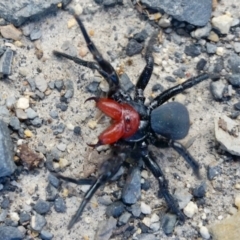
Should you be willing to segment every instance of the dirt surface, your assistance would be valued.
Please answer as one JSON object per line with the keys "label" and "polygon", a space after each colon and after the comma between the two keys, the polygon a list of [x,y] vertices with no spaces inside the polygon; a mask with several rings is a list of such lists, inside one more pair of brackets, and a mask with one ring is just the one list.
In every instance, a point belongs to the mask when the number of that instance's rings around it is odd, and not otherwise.
{"label": "dirt surface", "polygon": [[[42,36],[39,42],[43,52],[43,58],[38,60],[35,53],[34,43],[25,37],[20,41],[24,44],[22,48],[17,47],[11,74],[9,81],[1,83],[2,95],[6,98],[10,96],[20,97],[24,94],[21,90],[25,84],[27,78],[34,78],[40,73],[47,82],[71,79],[74,83],[74,96],[69,103],[67,111],[63,112],[55,108],[55,104],[59,103],[60,93],[55,89],[41,101],[32,101],[32,105],[40,118],[44,119],[46,123],[32,131],[34,133],[32,137],[26,140],[32,149],[36,149],[40,146],[45,146],[48,151],[54,149],[60,142],[67,145],[66,151],[62,152],[61,157],[67,160],[70,165],[65,168],[64,175],[79,178],[86,176],[86,171],[95,172],[94,168],[100,160],[105,158],[106,152],[99,153],[86,145],[95,141],[99,134],[108,124],[107,118],[101,119],[94,130],[89,127],[89,122],[96,119],[99,115],[99,111],[95,108],[93,102],[83,102],[93,94],[86,92],[86,87],[98,74],[64,59],[60,60],[53,56],[52,51],[57,50],[65,51],[62,47],[67,40],[77,52],[87,47],[77,24],[69,29],[67,24],[73,17],[67,12],[59,10],[56,15],[47,17],[35,23],[35,27],[41,29]],[[232,102],[225,103],[214,101],[209,89],[210,79],[176,96],[175,100],[185,104],[190,113],[191,127],[188,136],[181,141],[184,145],[190,145],[188,149],[200,164],[202,179],[198,181],[183,159],[170,149],[158,149],[158,161],[169,180],[170,192],[180,189],[190,190],[206,180],[207,190],[204,204],[198,207],[198,212],[182,226],[177,225],[172,236],[167,237],[161,229],[155,233],[158,239],[196,239],[200,237],[199,230],[200,225],[208,225],[228,216],[230,208],[233,204],[235,195],[240,191],[234,187],[239,181],[239,161],[234,162],[229,158],[216,152],[216,146],[214,134],[214,119],[231,111]],[[77,2],[84,8],[93,9],[93,13],[81,16],[87,30],[93,33],[92,39],[102,54],[116,69],[121,65],[134,84],[145,65],[145,61],[140,53],[130,58],[123,53],[130,36],[140,31],[148,25],[150,29],[154,29],[146,20],[142,19],[137,11],[129,3],[106,10],[100,8],[94,3],[87,3],[83,0]],[[47,224],[45,228],[54,235],[54,239],[58,240],[63,239],[93,239],[99,222],[106,219],[105,212],[106,206],[98,203],[98,199],[102,194],[102,190],[98,192],[84,212],[81,220],[68,232],[67,225],[80,204],[83,194],[79,194],[83,188],[69,183],[63,183],[63,185],[72,188],[76,196],[65,198],[67,208],[65,213],[57,213],[52,206],[51,212],[46,215]],[[176,63],[172,58],[174,52],[183,52],[185,46],[198,40],[182,37],[182,44],[177,44],[167,39],[167,34],[163,33],[163,43],[158,45],[160,49],[160,53],[154,53],[156,58],[167,62],[167,68],[156,64],[153,75],[144,96],[152,96],[152,86],[157,83],[161,83],[166,90],[176,84],[165,80],[173,71],[184,65],[189,76],[197,76],[196,65],[201,56],[210,64],[215,62],[217,55],[210,56],[203,52],[199,57],[192,58],[186,56],[184,63]],[[31,204],[35,195],[42,199],[46,199],[46,187],[48,183],[48,172],[45,167],[40,167],[37,174],[31,172],[20,176],[17,184],[22,188],[21,193],[9,193],[10,198],[14,200],[11,205],[11,211],[16,212]],[[158,188],[153,177],[149,172],[148,176],[152,184],[150,190],[142,192],[141,200],[152,207],[152,212],[161,216],[166,209],[164,200],[157,198]],[[219,165],[222,172],[214,181],[207,180],[207,169],[208,165]],[[233,16],[237,11],[229,3],[220,3],[214,14],[228,10]],[[57,136],[53,134],[52,126],[61,123],[67,124],[64,132]],[[119,188],[116,183],[104,187],[104,193],[110,195]],[[59,119],[51,119],[49,113],[53,108],[59,112]],[[81,136],[73,135],[72,126],[81,126]],[[107,53],[109,51],[118,56],[113,62]],[[92,61],[92,55],[88,52],[84,59]],[[110,239],[122,239],[120,235]],[[31,90],[27,85],[26,90]],[[179,83],[183,79],[177,79]],[[65,195],[61,191],[59,195]],[[132,64],[128,64],[130,59]]]}

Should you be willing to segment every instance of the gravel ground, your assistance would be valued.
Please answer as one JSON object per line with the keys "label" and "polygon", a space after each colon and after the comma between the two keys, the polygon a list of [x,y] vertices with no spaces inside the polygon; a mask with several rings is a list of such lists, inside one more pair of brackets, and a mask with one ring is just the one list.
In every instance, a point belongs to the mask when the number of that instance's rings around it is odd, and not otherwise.
{"label": "gravel ground", "polygon": [[[49,15],[36,22],[27,23],[19,29],[27,31],[31,27],[41,32],[40,40],[32,41],[24,35],[19,44],[14,41],[10,47],[15,48],[14,60],[12,64],[12,74],[1,81],[1,106],[6,106],[6,100],[12,97],[17,102],[20,97],[30,97],[30,106],[37,114],[40,127],[32,126],[28,120],[21,120],[20,129],[30,130],[32,134],[24,133],[21,137],[16,130],[11,132],[14,143],[16,165],[23,166],[19,158],[19,145],[26,142],[30,148],[42,156],[45,164],[41,162],[39,167],[30,170],[26,167],[22,168],[16,182],[14,176],[9,183],[18,188],[14,191],[0,191],[1,213],[0,221],[12,227],[24,211],[35,217],[23,224],[18,224],[20,231],[25,232],[25,239],[52,239],[44,236],[51,232],[53,239],[93,239],[100,222],[106,220],[106,205],[117,200],[121,184],[114,183],[99,190],[85,210],[80,221],[70,230],[66,229],[72,215],[76,212],[87,186],[77,186],[71,183],[63,182],[58,192],[58,200],[51,201],[46,189],[49,185],[49,172],[45,166],[54,158],[53,168],[59,170],[66,176],[77,178],[87,177],[96,173],[98,166],[108,155],[108,151],[99,152],[86,145],[95,141],[97,136],[108,126],[108,119],[101,116],[100,111],[95,108],[93,102],[83,102],[94,94],[86,90],[94,86],[93,82],[102,89],[106,89],[106,84],[97,73],[64,59],[57,59],[52,53],[53,49],[80,56],[85,60],[92,60],[81,33],[72,16],[66,11],[59,10],[56,14]],[[227,71],[220,65],[234,52],[233,43],[239,41],[239,28],[223,37],[217,42],[211,42],[220,53],[209,53],[206,49],[206,41],[202,39],[198,40],[188,36],[179,36],[173,28],[162,29],[161,41],[157,45],[154,55],[156,63],[152,77],[145,91],[146,98],[156,96],[157,92],[152,90],[155,85],[160,83],[165,90],[188,78],[199,74],[196,67],[202,57],[208,62],[203,70],[212,71],[216,66],[220,68],[221,80],[227,89],[233,91],[216,102],[210,90],[211,78],[176,96],[174,100],[182,103],[189,109],[191,124],[189,135],[181,141],[201,165],[201,180],[197,179],[182,158],[171,149],[154,149],[157,159],[169,181],[170,192],[181,195],[180,199],[188,204],[191,198],[198,208],[190,207],[194,214],[186,219],[185,225],[177,225],[171,235],[167,236],[159,225],[166,213],[166,204],[164,200],[157,197],[158,187],[153,176],[145,170],[141,173],[142,182],[150,183],[150,188],[145,191],[142,187],[141,196],[137,204],[146,203],[151,208],[150,213],[130,218],[129,225],[134,226],[134,231],[130,228],[119,230],[120,234],[113,235],[110,239],[197,239],[204,235],[199,233],[203,226],[209,226],[237,212],[234,206],[235,197],[239,194],[239,158],[219,149],[215,139],[214,120],[224,115],[232,115],[234,111],[234,104],[239,101],[239,89],[229,84],[224,77]],[[146,62],[140,53],[130,57],[126,55],[126,48],[130,38],[144,29],[151,35],[157,24],[145,17],[141,16],[131,3],[124,0],[124,4],[105,9],[94,3],[87,3],[83,0],[71,3],[71,8],[81,6],[84,12],[81,17],[92,39],[105,58],[110,61],[117,71],[126,73],[134,84],[135,84]],[[228,11],[234,19],[239,19],[239,13],[234,6],[235,0],[226,2],[221,0],[212,16],[219,16]],[[197,57],[188,56],[184,53],[185,47],[197,43],[204,51]],[[66,89],[67,79],[73,82],[74,94],[72,98],[65,98],[66,102],[60,101],[66,92],[61,88],[62,82]],[[206,191],[205,196],[200,198],[194,197],[193,189],[203,184]],[[33,230],[34,221],[43,215],[47,222],[43,228]],[[8,124],[16,113],[13,109],[9,111],[11,118],[6,117]],[[38,210],[34,209],[39,199],[44,200]],[[36,89],[30,86],[31,79],[35,79]],[[9,199],[9,204],[4,209],[3,202]],[[174,82],[165,79],[169,76],[174,77]],[[80,127],[81,134],[79,135],[76,127]],[[206,176],[210,174],[212,178],[211,182]],[[7,212],[7,217],[3,218],[3,212]],[[233,120],[239,125],[239,118]],[[10,128],[17,127],[14,122]],[[61,133],[63,124],[66,128]],[[60,184],[54,179],[56,186]],[[4,187],[5,180],[0,184]],[[109,239],[97,237],[94,239]],[[38,221],[35,225],[42,225]],[[143,43],[146,46],[148,39]]]}

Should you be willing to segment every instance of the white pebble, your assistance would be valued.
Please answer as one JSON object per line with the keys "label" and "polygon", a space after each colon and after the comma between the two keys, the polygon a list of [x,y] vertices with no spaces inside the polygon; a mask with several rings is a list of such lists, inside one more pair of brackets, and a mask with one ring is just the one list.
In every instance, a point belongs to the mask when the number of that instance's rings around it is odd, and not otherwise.
{"label": "white pebble", "polygon": [[208,231],[207,227],[203,226],[200,228],[200,233],[202,237],[202,238],[207,239],[211,238],[210,237],[209,231]]}
{"label": "white pebble", "polygon": [[235,204],[237,207],[239,211],[240,209],[240,194],[238,194],[235,198]]}
{"label": "white pebble", "polygon": [[143,218],[142,222],[148,227],[150,227],[151,223],[151,219],[148,217],[144,217],[146,218]]}
{"label": "white pebble", "polygon": [[18,99],[16,106],[16,108],[22,109],[26,109],[29,108],[29,99],[24,97],[22,97]]}
{"label": "white pebble", "polygon": [[18,213],[15,212],[11,212],[10,215],[11,220],[18,222],[20,218],[18,214]]}
{"label": "white pebble", "polygon": [[146,214],[151,214],[151,210],[152,211],[150,206],[146,204],[143,202],[141,202],[141,211],[142,213],[148,215]]}
{"label": "white pebble", "polygon": [[158,215],[155,213],[154,213],[151,218],[151,223],[159,222],[159,218],[160,219]]}
{"label": "white pebble", "polygon": [[224,48],[222,47],[217,47],[216,52],[217,55],[222,56],[224,55]]}
{"label": "white pebble", "polygon": [[198,212],[198,208],[196,204],[191,201],[190,201],[184,209],[184,211],[183,209],[184,213],[187,217],[192,218],[194,214]]}

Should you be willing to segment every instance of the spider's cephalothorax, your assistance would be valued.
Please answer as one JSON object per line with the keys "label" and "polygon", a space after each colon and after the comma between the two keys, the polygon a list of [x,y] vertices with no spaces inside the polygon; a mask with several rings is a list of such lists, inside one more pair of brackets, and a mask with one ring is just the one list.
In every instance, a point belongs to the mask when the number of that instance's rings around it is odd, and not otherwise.
{"label": "spider's cephalothorax", "polygon": [[110,181],[117,172],[131,152],[131,156],[134,156],[133,151],[137,157],[134,161],[139,161],[139,155],[147,168],[152,172],[159,184],[159,195],[165,199],[170,211],[176,214],[180,221],[184,222],[184,214],[180,210],[175,200],[168,190],[168,183],[160,167],[157,163],[153,154],[148,148],[149,143],[158,147],[171,147],[181,155],[192,168],[195,174],[199,177],[199,165],[185,148],[175,140],[184,138],[188,133],[190,124],[188,111],[185,106],[177,102],[166,102],[172,97],[208,78],[206,73],[190,79],[163,92],[152,100],[148,105],[145,105],[145,98],[143,93],[150,79],[153,69],[154,64],[153,53],[153,45],[156,43],[157,35],[156,31],[151,37],[147,46],[145,55],[146,65],[141,74],[135,87],[135,92],[133,97],[123,91],[120,87],[118,75],[110,63],[106,61],[98,51],[94,44],[89,37],[83,24],[79,17],[75,16],[89,49],[93,56],[96,62],[92,62],[83,60],[58,51],[53,52],[55,56],[69,59],[76,63],[99,72],[109,84],[109,92],[107,98],[102,98],[92,97],[86,100],[95,100],[96,106],[108,116],[113,119],[113,124],[102,133],[100,134],[98,143],[95,145],[107,144],[111,144],[114,153],[112,157],[105,161],[100,169],[98,179],[82,179],[78,180],[60,175],[58,175],[61,179],[78,184],[90,184],[91,186],[85,195],[83,200],[77,212],[73,217],[69,224],[68,228],[71,228],[79,219],[86,205],[100,186]]}

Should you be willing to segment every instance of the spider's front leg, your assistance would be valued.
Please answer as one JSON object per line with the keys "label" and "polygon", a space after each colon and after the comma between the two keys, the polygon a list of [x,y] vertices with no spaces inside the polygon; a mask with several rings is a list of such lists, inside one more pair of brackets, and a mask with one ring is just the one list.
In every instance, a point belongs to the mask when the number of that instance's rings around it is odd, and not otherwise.
{"label": "spider's front leg", "polygon": [[154,65],[153,50],[153,45],[156,44],[158,32],[154,32],[151,37],[149,41],[147,46],[145,55],[146,65],[143,70],[141,74],[138,79],[137,83],[136,84],[136,88],[135,93],[134,100],[138,102],[144,103],[145,98],[143,94],[143,92],[145,89],[151,77],[153,70]]}
{"label": "spider's front leg", "polygon": [[200,75],[189,79],[182,83],[164,91],[160,95],[153,99],[149,106],[150,109],[153,109],[161,105],[165,102],[172,98],[174,96],[184,91],[185,90],[190,88],[209,78],[209,74],[205,73],[204,73]]}
{"label": "spider's front leg", "polygon": [[87,44],[87,46],[89,50],[92,54],[94,58],[97,62],[86,61],[77,57],[75,57],[68,55],[68,54],[57,51],[53,51],[53,54],[58,57],[63,57],[73,61],[78,64],[87,67],[91,69],[96,70],[105,78],[108,83],[110,88],[109,95],[110,96],[114,94],[119,88],[120,87],[119,83],[119,79],[117,73],[109,62],[105,60],[97,49],[93,42],[91,40],[81,20],[77,15],[74,16],[82,32],[84,38]]}
{"label": "spider's front leg", "polygon": [[180,210],[178,205],[173,197],[170,193],[168,187],[168,182],[163,173],[159,165],[156,162],[153,153],[146,148],[148,147],[143,144],[143,146],[141,150],[141,154],[144,162],[147,167],[158,181],[159,185],[159,196],[162,196],[165,200],[169,208],[173,213],[177,215],[179,220],[183,223],[185,221],[185,217],[181,210]]}

